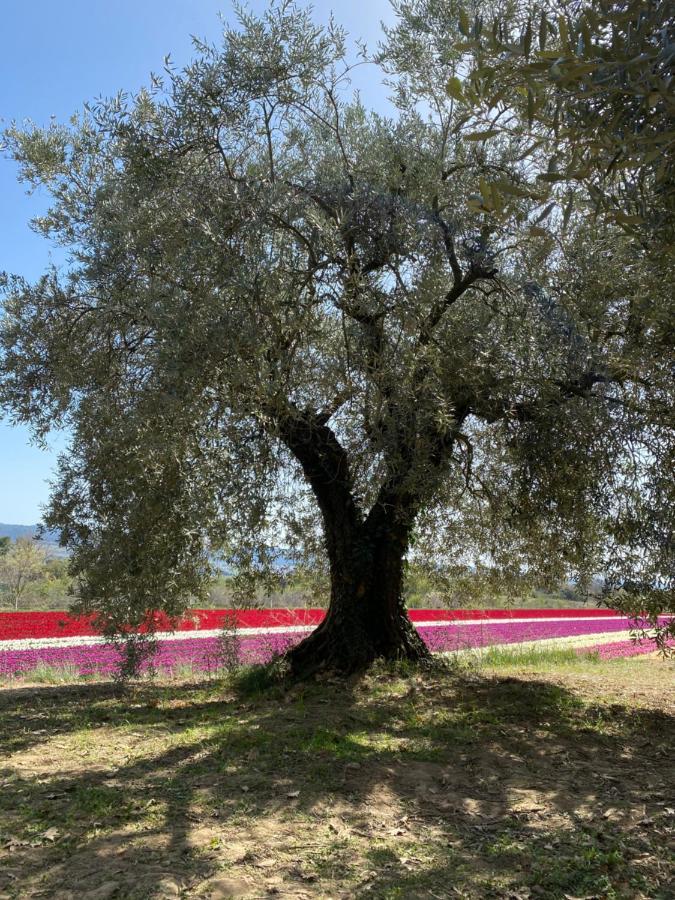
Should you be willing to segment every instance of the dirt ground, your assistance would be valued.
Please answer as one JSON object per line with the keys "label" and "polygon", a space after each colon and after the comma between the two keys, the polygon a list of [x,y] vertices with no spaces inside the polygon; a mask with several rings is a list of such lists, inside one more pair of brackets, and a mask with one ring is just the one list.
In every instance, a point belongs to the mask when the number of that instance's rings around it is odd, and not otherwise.
{"label": "dirt ground", "polygon": [[0,898],[257,898],[566,898],[671,898],[675,896],[675,665],[653,657],[603,663],[534,668],[469,669],[409,675],[385,668],[349,684],[329,680],[291,688],[266,686],[252,674],[205,684],[160,683],[136,685],[122,695],[112,685],[16,686],[0,690]]}

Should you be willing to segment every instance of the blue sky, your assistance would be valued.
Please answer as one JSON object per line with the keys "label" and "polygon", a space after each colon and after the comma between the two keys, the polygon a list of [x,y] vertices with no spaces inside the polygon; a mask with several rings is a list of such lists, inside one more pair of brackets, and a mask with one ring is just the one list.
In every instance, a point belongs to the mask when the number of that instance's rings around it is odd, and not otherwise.
{"label": "blue sky", "polygon": [[[97,0],[4,0],[2,5],[3,47],[0,56],[0,116],[3,126],[15,120],[31,119],[39,124],[48,124],[51,115],[64,121],[87,100],[116,93],[120,89],[133,91],[147,82],[150,71],[159,71],[168,52],[177,64],[188,62],[192,54],[190,35],[217,41],[221,28],[219,13],[227,20],[233,15],[229,0]],[[48,497],[48,479],[52,477],[57,453],[67,447],[66,435],[54,435],[47,452],[31,444],[28,429],[11,425],[0,417],[0,522],[32,524],[40,519],[40,509]],[[45,197],[26,195],[24,186],[16,182],[16,168],[10,160],[0,158],[0,269],[35,280],[51,260],[59,264],[63,257],[29,229],[29,219],[44,207]],[[313,4],[317,21],[326,21],[332,8],[351,36],[364,38],[371,47],[377,43],[380,20],[392,20],[388,0],[317,0]],[[384,98],[380,87],[364,69],[358,85],[367,104],[376,104]],[[248,4],[257,11],[265,5],[257,0]]]}

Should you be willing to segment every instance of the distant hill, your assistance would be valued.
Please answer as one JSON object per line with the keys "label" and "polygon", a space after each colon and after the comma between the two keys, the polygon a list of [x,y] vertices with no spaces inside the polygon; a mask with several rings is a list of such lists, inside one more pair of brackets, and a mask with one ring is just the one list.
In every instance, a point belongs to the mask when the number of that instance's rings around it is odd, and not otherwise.
{"label": "distant hill", "polygon": [[[24,525],[0,523],[0,537],[8,537],[14,540],[21,537],[36,537],[39,529],[39,525]],[[53,557],[62,558],[68,556],[68,551],[58,545],[58,533],[47,529],[42,536],[41,543],[45,549],[49,557]]]}
{"label": "distant hill", "polygon": [[[24,525],[0,523],[0,537],[8,536],[14,541],[19,537],[33,537],[38,534],[39,525]],[[41,541],[49,556],[62,558],[69,555],[69,551],[59,546],[58,539],[58,532],[46,530],[43,535]],[[273,569],[282,569],[293,568],[295,564],[294,560],[288,556],[286,550],[279,548],[272,548],[276,556]],[[214,556],[211,560],[223,575],[233,575],[233,570]]]}
{"label": "distant hill", "polygon": [[[0,537],[6,536],[14,540],[19,537],[36,537],[39,527],[38,525],[24,525],[0,523]],[[58,532],[46,530],[42,539],[46,543],[54,543],[58,544]]]}

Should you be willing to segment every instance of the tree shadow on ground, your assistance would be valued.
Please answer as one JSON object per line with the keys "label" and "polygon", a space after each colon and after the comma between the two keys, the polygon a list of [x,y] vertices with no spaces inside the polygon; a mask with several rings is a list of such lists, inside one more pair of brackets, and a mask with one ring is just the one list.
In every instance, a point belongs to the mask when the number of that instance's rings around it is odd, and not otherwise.
{"label": "tree shadow on ground", "polygon": [[385,669],[361,681],[314,683],[250,694],[233,684],[137,686],[122,696],[110,686],[63,687],[0,692],[0,844],[0,893],[20,897],[38,888],[50,897],[281,896],[469,897],[668,896],[666,861],[671,827],[673,775],[667,766],[675,735],[675,718],[660,711],[631,708],[624,703],[588,702],[572,689],[543,680],[434,672],[405,678]]}

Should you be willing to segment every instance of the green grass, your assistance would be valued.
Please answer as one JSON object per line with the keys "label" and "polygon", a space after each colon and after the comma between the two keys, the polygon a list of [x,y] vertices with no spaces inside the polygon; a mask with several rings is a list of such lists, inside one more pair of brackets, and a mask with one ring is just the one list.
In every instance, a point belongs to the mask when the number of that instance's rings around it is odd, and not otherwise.
{"label": "green grass", "polygon": [[[578,667],[601,662],[599,654],[595,651],[580,652],[574,648],[526,647],[501,648],[487,647],[466,652],[457,657],[450,655],[446,658],[447,665],[458,670],[469,668],[495,669],[517,667],[556,668],[570,666]],[[172,682],[222,681],[227,678],[243,696],[257,697],[279,686],[283,679],[283,671],[279,660],[266,665],[240,667],[231,672],[224,668],[205,671],[188,662],[178,664],[169,672],[150,671],[137,680],[142,683],[155,681]],[[75,665],[50,665],[40,662],[36,667],[18,675],[0,677],[0,686],[28,684],[46,685],[73,684],[108,680],[107,676],[81,675]],[[410,664],[405,661],[389,665],[389,671],[404,678],[412,671]]]}
{"label": "green grass", "polygon": [[489,647],[475,651],[467,656],[471,664],[491,668],[531,667],[552,669],[569,666],[578,667],[602,662],[597,651],[583,651],[570,647],[540,647],[534,646],[520,647]]}
{"label": "green grass", "polygon": [[33,669],[21,676],[21,680],[28,680],[34,684],[54,685],[70,683],[87,680],[87,677],[80,675],[79,669],[74,665],[62,664],[55,666],[40,662]]}

